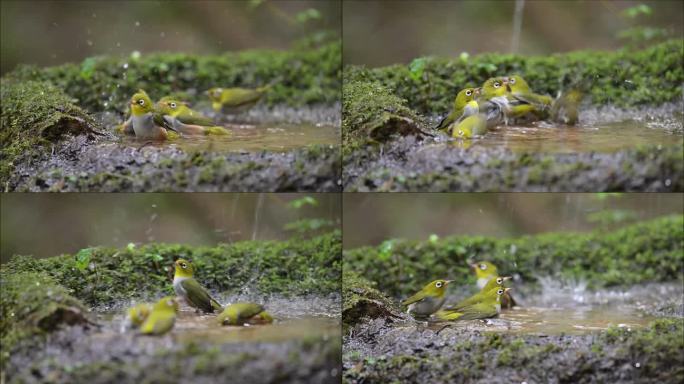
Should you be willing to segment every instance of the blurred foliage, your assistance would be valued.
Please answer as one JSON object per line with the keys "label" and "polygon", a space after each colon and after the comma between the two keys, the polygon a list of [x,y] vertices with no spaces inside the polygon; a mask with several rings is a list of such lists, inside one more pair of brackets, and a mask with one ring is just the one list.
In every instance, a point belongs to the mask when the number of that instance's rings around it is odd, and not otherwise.
{"label": "blurred foliage", "polygon": [[[617,33],[617,37],[626,41],[628,49],[636,49],[640,47],[646,47],[668,38],[670,34],[667,29],[660,27],[655,27],[639,25],[634,25],[634,26],[620,31]],[[641,16],[646,17],[651,16],[653,12],[651,8],[645,4],[640,4],[626,9],[621,12],[621,15],[625,18],[634,21]]]}
{"label": "blurred foliage", "polygon": [[[296,233],[300,236],[312,236],[316,234],[320,234],[323,230],[328,231],[335,226],[335,222],[324,218],[301,218],[297,220],[286,224],[282,227],[287,231],[291,231]],[[319,205],[318,200],[310,196],[306,196],[292,201],[287,205],[291,208],[300,211],[302,211],[305,206],[317,207]]]}
{"label": "blurred foliage", "polygon": [[664,282],[681,278],[681,266],[684,261],[684,215],[675,215],[631,225],[609,233],[601,231],[586,234],[554,233],[501,239],[479,236],[458,236],[445,238],[436,242],[422,241],[394,240],[390,253],[384,245],[377,247],[365,247],[344,251],[345,269],[356,272],[378,285],[379,290],[393,297],[404,297],[419,290],[424,284],[437,278],[455,279],[465,285],[476,281],[468,262],[487,261],[495,263],[501,275],[518,275],[525,283],[534,285],[539,277],[546,276],[586,281],[590,287],[634,284],[644,282]]}

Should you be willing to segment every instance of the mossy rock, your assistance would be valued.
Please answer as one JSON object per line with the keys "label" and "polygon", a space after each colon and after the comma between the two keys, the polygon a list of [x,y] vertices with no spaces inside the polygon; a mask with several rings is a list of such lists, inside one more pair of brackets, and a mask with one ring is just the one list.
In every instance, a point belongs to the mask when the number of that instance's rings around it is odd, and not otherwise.
{"label": "mossy rock", "polygon": [[118,302],[136,299],[150,299],[163,294],[172,294],[173,262],[179,258],[189,259],[195,266],[197,279],[210,290],[216,292],[236,291],[243,288],[253,288],[261,294],[302,295],[326,295],[339,292],[341,269],[341,235],[338,230],[309,239],[296,238],[286,241],[247,241],[221,245],[214,247],[194,247],[176,244],[149,244],[138,247],[132,245],[121,249],[101,247],[85,249],[74,255],[68,254],[39,260],[29,256],[15,256],[3,267],[3,273],[9,275],[27,272],[36,272],[46,274],[71,291],[74,296],[93,307],[103,307]]}
{"label": "mossy rock", "polygon": [[99,125],[84,110],[74,104],[74,100],[50,83],[34,81],[13,81],[2,79],[0,92],[2,103],[2,108],[0,114],[0,144],[3,150],[0,156],[0,179],[6,179],[14,169],[14,161],[21,156],[31,156],[42,147],[48,144],[57,142],[68,135],[86,135],[92,137],[98,133]]}
{"label": "mossy rock", "polygon": [[69,326],[79,324],[92,324],[86,315],[87,309],[81,301],[71,296],[68,290],[56,283],[54,279],[45,274],[35,272],[7,273],[3,272],[0,276],[0,286],[2,293],[0,297],[0,340],[3,347],[0,356],[0,366],[4,366],[11,353],[12,348],[21,340],[49,333],[65,325]]}
{"label": "mossy rock", "polygon": [[375,288],[374,284],[365,279],[355,272],[350,271],[345,268],[343,271],[342,292],[343,298],[342,321],[345,326],[352,326],[360,322],[364,319],[386,318],[389,319],[400,317],[400,310],[396,304],[392,302],[389,298]]}
{"label": "mossy rock", "polygon": [[453,279],[464,285],[473,285],[475,280],[468,261],[490,261],[497,265],[500,275],[517,275],[526,285],[535,286],[538,277],[546,275],[566,279],[586,281],[593,288],[649,282],[665,282],[681,279],[681,266],[684,260],[684,215],[674,215],[626,226],[616,230],[599,230],[589,233],[551,233],[515,238],[498,238],[478,236],[455,236],[432,241],[412,241],[396,239],[388,240],[378,247],[365,247],[344,251],[345,269],[361,274],[370,281],[377,283],[378,290],[391,297],[405,297],[419,290],[424,284],[437,278]]}

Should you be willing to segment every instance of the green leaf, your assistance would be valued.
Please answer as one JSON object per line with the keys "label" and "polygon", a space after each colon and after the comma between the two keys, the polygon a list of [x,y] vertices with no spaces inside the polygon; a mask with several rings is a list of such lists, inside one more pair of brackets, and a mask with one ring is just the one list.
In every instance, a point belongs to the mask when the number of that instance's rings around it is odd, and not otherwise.
{"label": "green leaf", "polygon": [[80,75],[82,78],[87,80],[91,78],[95,70],[95,67],[97,62],[96,58],[92,57],[85,59],[82,64],[81,67]]}
{"label": "green leaf", "polygon": [[94,248],[87,248],[79,251],[75,256],[76,265],[77,269],[82,272],[86,270],[89,265],[91,260],[91,256]]}
{"label": "green leaf", "polygon": [[314,198],[309,196],[305,196],[305,197],[298,199],[289,202],[289,206],[292,208],[299,209],[306,205],[317,206],[318,206],[318,201]]}
{"label": "green leaf", "polygon": [[312,20],[319,20],[321,17],[320,13],[317,9],[311,8],[310,8],[306,10],[298,13],[295,17],[296,22],[300,24],[304,24]]}
{"label": "green leaf", "polygon": [[418,81],[423,76],[427,62],[427,58],[415,58],[409,65],[409,70],[410,76],[414,81]]}

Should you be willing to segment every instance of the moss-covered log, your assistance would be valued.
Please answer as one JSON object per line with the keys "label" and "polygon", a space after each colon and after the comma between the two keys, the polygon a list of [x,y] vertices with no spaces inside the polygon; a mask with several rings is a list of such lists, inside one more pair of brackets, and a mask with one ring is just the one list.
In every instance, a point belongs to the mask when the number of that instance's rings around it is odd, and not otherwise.
{"label": "moss-covered log", "polygon": [[[565,383],[588,382],[663,383],[676,383],[684,380],[684,356],[681,352],[684,347],[684,322],[680,319],[661,319],[651,323],[648,327],[638,330],[614,327],[599,335],[537,337],[539,336],[490,333],[471,334],[467,330],[447,329],[438,334],[417,330],[403,338],[390,341],[395,347],[393,352],[385,353],[377,351],[369,356],[362,356],[369,351],[346,351],[343,357],[344,383],[400,382],[405,383],[445,382],[456,383],[485,382],[548,382]],[[382,332],[366,332],[372,339],[370,346],[390,336]]]}
{"label": "moss-covered log", "polygon": [[363,319],[384,318],[396,318],[400,317],[400,308],[381,292],[374,288],[374,284],[365,279],[358,274],[345,268],[343,273],[342,288],[343,301],[342,318],[344,326],[351,326],[359,322]]}
{"label": "moss-covered log", "polygon": [[74,100],[65,94],[59,89],[47,82],[28,81],[22,82],[2,79],[0,92],[2,105],[0,115],[0,145],[3,149],[0,153],[0,180],[5,180],[14,170],[14,163],[19,156],[31,158],[37,156],[37,151],[40,147],[57,142],[69,135],[81,135],[91,136],[98,132],[98,125],[86,112],[74,104]]}
{"label": "moss-covered log", "polygon": [[364,247],[344,252],[345,270],[355,271],[376,284],[380,291],[392,297],[405,297],[419,290],[424,284],[437,278],[454,279],[464,284],[474,284],[474,277],[467,261],[492,261],[503,275],[519,275],[526,285],[533,285],[540,276],[555,276],[566,279],[585,280],[590,287],[633,284],[644,282],[663,282],[681,279],[681,267],[684,262],[684,216],[676,215],[631,225],[610,232],[598,231],[591,233],[553,233],[502,239],[477,236],[456,236],[433,241],[417,241],[389,240],[377,247]]}
{"label": "moss-covered log", "polygon": [[57,67],[39,68],[32,66],[21,66],[3,77],[19,81],[47,81],[61,89],[68,95],[77,100],[77,104],[90,112],[118,110],[121,114],[128,110],[128,99],[139,89],[145,89],[155,100],[167,94],[182,92],[194,102],[208,99],[201,93],[212,87],[255,87],[274,84],[264,100],[268,104],[283,104],[293,106],[317,103],[333,104],[339,101],[340,85],[341,42],[332,42],[315,49],[297,49],[288,51],[252,50],[202,56],[178,53],[158,53],[142,55],[135,53],[128,57],[111,57],[105,56],[88,58],[79,64],[65,64]]}
{"label": "moss-covered log", "polygon": [[348,82],[343,89],[343,113],[342,117],[343,135],[342,140],[346,154],[365,142],[383,142],[396,134],[407,135],[420,135],[424,133],[418,128],[419,124],[417,115],[406,106],[406,101],[399,98],[391,93],[391,91],[379,83],[375,82]]}
{"label": "moss-covered log", "polygon": [[558,91],[580,85],[594,105],[612,104],[626,107],[645,104],[652,105],[682,99],[681,87],[684,82],[684,40],[671,40],[640,51],[621,50],[613,52],[599,52],[583,51],[543,56],[526,56],[507,54],[484,54],[465,59],[428,57],[417,59],[421,65],[396,65],[371,69],[355,66],[345,67],[344,74],[345,87],[358,82],[375,81],[390,89],[394,95],[408,101],[408,107],[423,115],[437,115],[449,110],[458,91],[469,86],[479,86],[489,77],[520,73],[536,92],[552,95],[556,95]]}
{"label": "moss-covered log", "polygon": [[42,260],[27,256],[16,256],[2,268],[4,276],[28,272],[35,272],[47,275],[66,288],[76,297],[90,306],[103,306],[124,300],[149,298],[164,293],[172,294],[173,263],[175,259],[184,258],[191,260],[196,265],[196,277],[209,289],[216,292],[236,291],[247,286],[263,294],[276,293],[284,295],[329,294],[339,292],[341,271],[341,234],[337,231],[307,240],[295,239],[287,241],[250,241],[220,245],[216,247],[193,247],[184,245],[150,244],[138,247],[132,246],[120,249],[102,247],[86,249],[75,255],[63,255]]}
{"label": "moss-covered log", "polygon": [[33,339],[57,329],[63,325],[90,324],[86,316],[87,310],[81,301],[70,295],[67,289],[57,284],[55,280],[44,273],[26,272],[4,274],[0,275],[0,342],[2,346],[0,356],[0,367],[4,367],[12,349],[20,340],[29,338]]}

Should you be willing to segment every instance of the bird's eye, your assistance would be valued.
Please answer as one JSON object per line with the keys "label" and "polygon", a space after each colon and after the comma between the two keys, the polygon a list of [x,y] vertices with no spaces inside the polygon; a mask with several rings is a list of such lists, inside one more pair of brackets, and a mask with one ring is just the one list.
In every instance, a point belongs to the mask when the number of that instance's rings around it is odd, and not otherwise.
{"label": "bird's eye", "polygon": [[497,278],[497,284],[500,284],[498,285],[502,284],[503,280],[502,278]]}
{"label": "bird's eye", "polygon": [[438,282],[435,284],[437,288],[441,288],[443,284],[442,282]]}
{"label": "bird's eye", "polygon": [[472,91],[471,90],[467,90],[465,94],[467,95],[465,96],[470,96],[472,95]]}
{"label": "bird's eye", "polygon": [[504,293],[503,289],[499,289],[497,292],[498,295],[500,295]]}
{"label": "bird's eye", "polygon": [[510,84],[515,84],[515,78],[510,78],[509,81]]}
{"label": "bird's eye", "polygon": [[493,88],[499,88],[501,84],[498,82],[494,82],[493,86],[495,87]]}
{"label": "bird's eye", "polygon": [[138,104],[142,106],[142,105],[146,104],[145,103],[144,99],[139,99],[138,102]]}
{"label": "bird's eye", "polygon": [[171,104],[170,102],[170,107],[172,108],[176,108],[176,103],[172,102]]}
{"label": "bird's eye", "polygon": [[481,265],[479,266],[481,270],[485,270],[487,269],[487,265],[483,264],[479,264]]}
{"label": "bird's eye", "polygon": [[185,263],[181,263],[181,267],[184,269],[187,268],[187,264]]}

